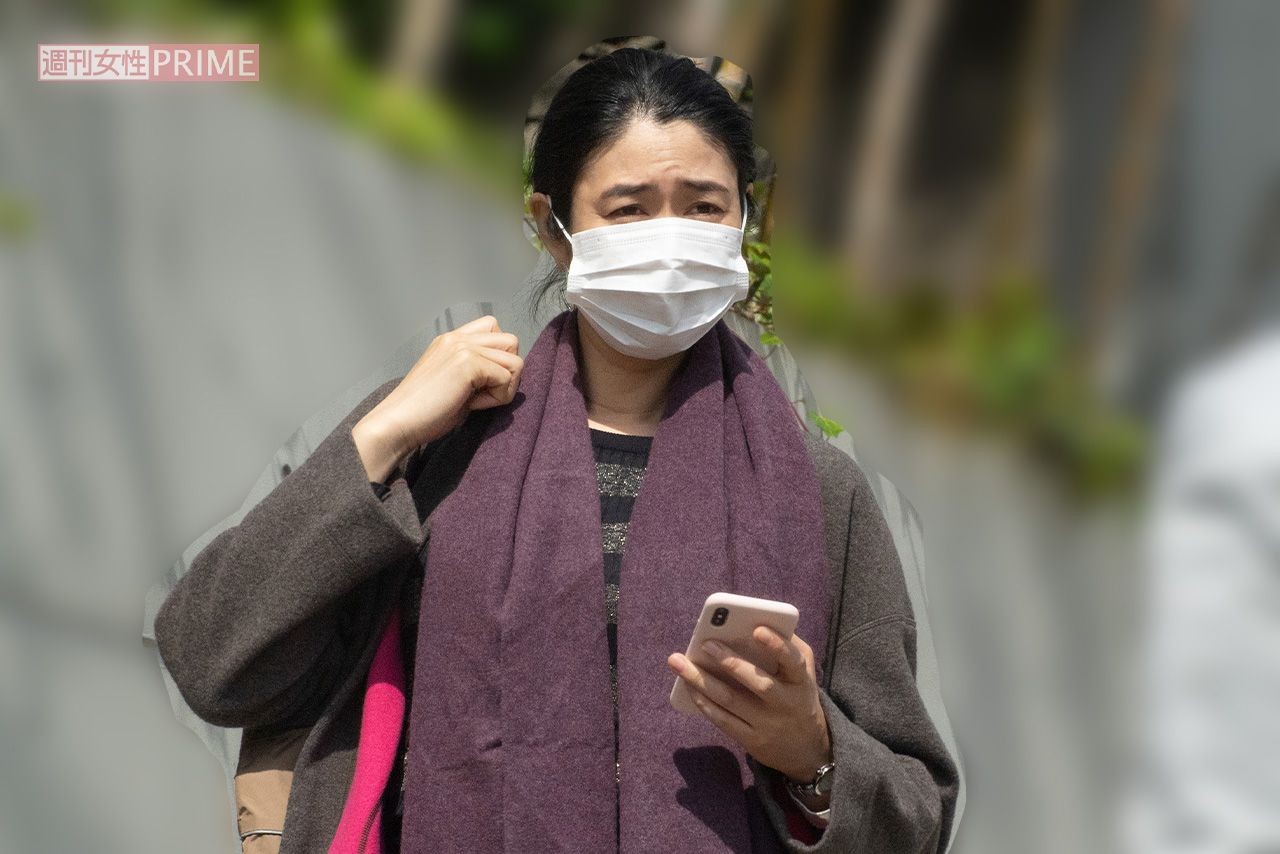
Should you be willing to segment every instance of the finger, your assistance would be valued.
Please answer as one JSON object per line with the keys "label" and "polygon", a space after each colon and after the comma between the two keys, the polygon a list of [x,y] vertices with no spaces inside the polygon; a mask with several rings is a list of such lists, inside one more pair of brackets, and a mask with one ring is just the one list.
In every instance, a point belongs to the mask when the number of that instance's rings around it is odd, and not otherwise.
{"label": "finger", "polygon": [[509,395],[503,390],[484,389],[475,393],[466,406],[472,411],[477,411],[489,409],[509,404],[514,395]]}
{"label": "finger", "polygon": [[761,625],[754,630],[752,637],[778,665],[778,678],[785,682],[801,684],[808,680],[809,676],[802,653],[791,640],[785,639],[775,631],[767,626]]}
{"label": "finger", "polygon": [[474,410],[491,410],[496,406],[505,406],[516,398],[516,392],[511,386],[501,388],[484,388],[472,395],[466,406]]}
{"label": "finger", "polygon": [[470,348],[473,352],[502,366],[512,373],[516,373],[522,368],[524,360],[518,355],[509,351],[492,347],[478,346]]}
{"label": "finger", "polygon": [[501,372],[494,374],[498,380],[476,391],[469,403],[469,408],[473,410],[486,409],[507,404],[513,400],[518,388],[523,361],[519,356],[499,350],[481,348],[472,352],[481,357],[481,361],[488,361],[492,364],[497,364],[506,370],[505,381]]}
{"label": "finger", "polygon": [[466,405],[474,410],[480,410],[509,403],[515,395],[516,375],[494,361],[487,359],[476,359],[471,361],[471,388],[474,389]]}
{"label": "finger", "polygon": [[768,699],[776,690],[778,683],[773,676],[752,662],[740,656],[730,648],[715,641],[707,641],[703,646],[704,651],[710,656],[720,670],[731,677],[748,690],[763,700]]}
{"label": "finger", "polygon": [[511,398],[515,395],[508,396],[503,392],[486,389],[476,392],[468,403],[469,410],[474,411],[484,410],[506,405],[511,402]]}
{"label": "finger", "polygon": [[696,691],[692,691],[691,696],[695,705],[701,713],[719,729],[744,747],[749,747],[753,742],[754,733],[750,725],[732,712]]}
{"label": "finger", "polygon": [[513,354],[518,353],[518,337],[514,334],[506,332],[477,332],[468,334],[462,341],[468,344],[499,349]]}
{"label": "finger", "polygon": [[501,331],[496,318],[492,315],[486,315],[470,321],[455,328],[453,331],[462,333],[485,332],[499,332]]}
{"label": "finger", "polygon": [[736,689],[695,664],[684,655],[674,654],[667,661],[675,672],[683,678],[694,694],[700,694],[740,717],[749,714],[749,708],[744,701],[755,698],[743,690]]}
{"label": "finger", "polygon": [[514,377],[514,373],[494,359],[474,356],[479,354],[475,354],[466,364],[471,386],[477,392],[489,390],[495,392],[495,398],[500,391],[509,385]]}

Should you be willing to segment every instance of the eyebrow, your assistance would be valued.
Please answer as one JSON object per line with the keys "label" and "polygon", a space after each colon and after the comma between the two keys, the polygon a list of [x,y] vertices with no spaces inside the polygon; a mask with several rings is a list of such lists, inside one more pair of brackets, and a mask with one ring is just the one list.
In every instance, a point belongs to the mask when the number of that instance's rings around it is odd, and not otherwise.
{"label": "eyebrow", "polygon": [[[604,191],[601,196],[602,199],[614,198],[638,195],[642,193],[655,191],[656,186],[653,182],[638,184],[617,184]],[[679,182],[681,186],[700,192],[720,192],[729,195],[729,189],[719,182],[708,180],[682,179]]]}

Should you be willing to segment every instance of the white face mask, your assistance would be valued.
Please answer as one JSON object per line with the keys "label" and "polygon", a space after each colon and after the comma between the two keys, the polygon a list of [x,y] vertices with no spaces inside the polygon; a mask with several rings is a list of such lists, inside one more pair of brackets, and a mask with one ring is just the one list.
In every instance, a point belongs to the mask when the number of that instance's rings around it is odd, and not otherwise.
{"label": "white face mask", "polygon": [[602,337],[618,351],[639,358],[658,359],[686,350],[702,337],[749,289],[749,270],[741,252],[746,220],[746,205],[743,199],[743,222],[739,228],[682,217],[665,217],[601,226],[572,234],[555,218],[574,250],[567,276],[566,301],[578,308]]}

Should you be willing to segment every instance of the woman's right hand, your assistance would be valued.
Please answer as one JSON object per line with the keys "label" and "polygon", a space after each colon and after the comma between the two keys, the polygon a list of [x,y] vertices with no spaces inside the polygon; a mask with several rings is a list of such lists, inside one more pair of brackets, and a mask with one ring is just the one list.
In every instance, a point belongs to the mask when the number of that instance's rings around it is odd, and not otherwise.
{"label": "woman's right hand", "polygon": [[434,338],[398,386],[357,423],[351,433],[371,481],[383,481],[407,453],[444,435],[462,422],[470,411],[495,407],[511,402],[516,392],[524,360],[518,354],[518,336],[502,331],[495,317],[484,316]]}

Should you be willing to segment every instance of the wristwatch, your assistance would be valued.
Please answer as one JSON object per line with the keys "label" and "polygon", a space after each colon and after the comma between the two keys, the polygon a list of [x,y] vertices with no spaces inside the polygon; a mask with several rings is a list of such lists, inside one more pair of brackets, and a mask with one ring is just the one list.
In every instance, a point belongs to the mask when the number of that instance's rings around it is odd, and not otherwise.
{"label": "wristwatch", "polygon": [[814,779],[808,783],[798,783],[787,777],[785,783],[788,790],[796,800],[805,797],[811,798],[830,795],[834,782],[834,774],[835,762],[830,762],[821,766],[816,773]]}

